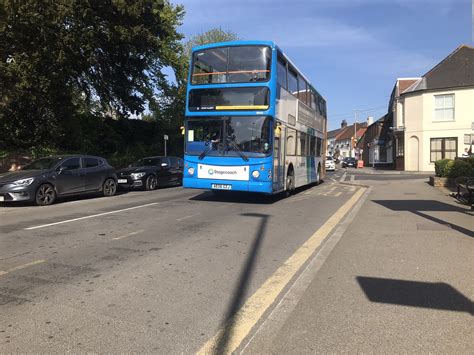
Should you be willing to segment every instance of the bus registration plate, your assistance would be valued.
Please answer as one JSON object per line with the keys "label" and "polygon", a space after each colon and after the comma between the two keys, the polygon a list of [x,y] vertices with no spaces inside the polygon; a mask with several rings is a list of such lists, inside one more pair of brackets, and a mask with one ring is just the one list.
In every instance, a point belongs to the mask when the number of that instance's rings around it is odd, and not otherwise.
{"label": "bus registration plate", "polygon": [[232,189],[232,185],[228,184],[211,184],[211,188],[213,189],[226,190],[230,190]]}

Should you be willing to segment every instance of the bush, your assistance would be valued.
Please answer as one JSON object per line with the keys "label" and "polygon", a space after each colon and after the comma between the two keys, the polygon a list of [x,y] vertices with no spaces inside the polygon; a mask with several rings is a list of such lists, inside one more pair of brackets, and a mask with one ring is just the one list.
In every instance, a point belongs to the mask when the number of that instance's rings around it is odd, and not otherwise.
{"label": "bush", "polygon": [[440,177],[444,177],[448,175],[445,175],[445,171],[448,164],[448,163],[453,160],[447,159],[440,159],[442,160],[437,160],[435,163],[435,172],[436,176]]}
{"label": "bush", "polygon": [[451,164],[447,164],[450,168],[447,172],[447,176],[451,178],[455,178],[463,176],[474,176],[474,170],[472,166],[469,162],[462,160],[456,160]]}

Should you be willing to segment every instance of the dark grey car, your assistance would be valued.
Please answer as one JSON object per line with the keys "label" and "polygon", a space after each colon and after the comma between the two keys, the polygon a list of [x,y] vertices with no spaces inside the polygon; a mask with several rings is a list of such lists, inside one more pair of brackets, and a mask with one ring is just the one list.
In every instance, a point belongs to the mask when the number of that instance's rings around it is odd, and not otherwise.
{"label": "dark grey car", "polygon": [[173,185],[181,185],[183,176],[183,159],[171,156],[154,156],[140,159],[126,168],[118,170],[117,172],[119,187],[132,188],[142,188],[146,190],[153,190],[158,187]]}
{"label": "dark grey car", "polygon": [[113,196],[117,189],[117,177],[114,168],[110,166],[106,160],[99,157],[84,155],[70,155],[66,156],[53,156],[37,160],[17,171],[0,174],[0,202],[19,201],[27,201],[34,202],[38,205],[51,205],[58,196],[63,196],[94,192],[101,192],[106,196]]}

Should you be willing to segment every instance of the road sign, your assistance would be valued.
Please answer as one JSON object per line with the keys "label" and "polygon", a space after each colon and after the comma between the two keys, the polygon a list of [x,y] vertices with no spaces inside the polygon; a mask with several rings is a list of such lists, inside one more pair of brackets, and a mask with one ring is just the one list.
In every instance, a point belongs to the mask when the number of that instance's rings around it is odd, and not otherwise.
{"label": "road sign", "polygon": [[164,140],[168,140],[169,139],[168,135],[164,135]]}

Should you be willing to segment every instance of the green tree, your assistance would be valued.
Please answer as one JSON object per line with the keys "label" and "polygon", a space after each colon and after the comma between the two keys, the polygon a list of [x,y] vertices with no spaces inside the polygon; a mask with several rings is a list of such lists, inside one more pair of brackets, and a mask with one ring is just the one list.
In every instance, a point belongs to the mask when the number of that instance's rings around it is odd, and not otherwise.
{"label": "green tree", "polygon": [[36,145],[50,145],[55,143],[68,149],[73,143],[75,135],[71,135],[71,131],[79,126],[78,120],[83,116],[92,115],[99,118],[105,116],[120,118],[143,112],[147,104],[158,93],[165,95],[169,93],[170,86],[162,70],[165,66],[173,68],[180,78],[184,69],[182,62],[182,37],[177,30],[185,13],[182,6],[174,6],[167,0],[104,0],[100,1],[72,0],[1,0],[0,5],[0,130],[2,134],[0,148],[24,148]]}
{"label": "green tree", "polygon": [[231,31],[225,30],[219,27],[220,28],[213,28],[205,32],[192,36],[189,40],[185,42],[185,53],[189,61],[191,53],[193,47],[206,44],[213,43],[221,42],[234,41],[240,39],[237,34]]}

